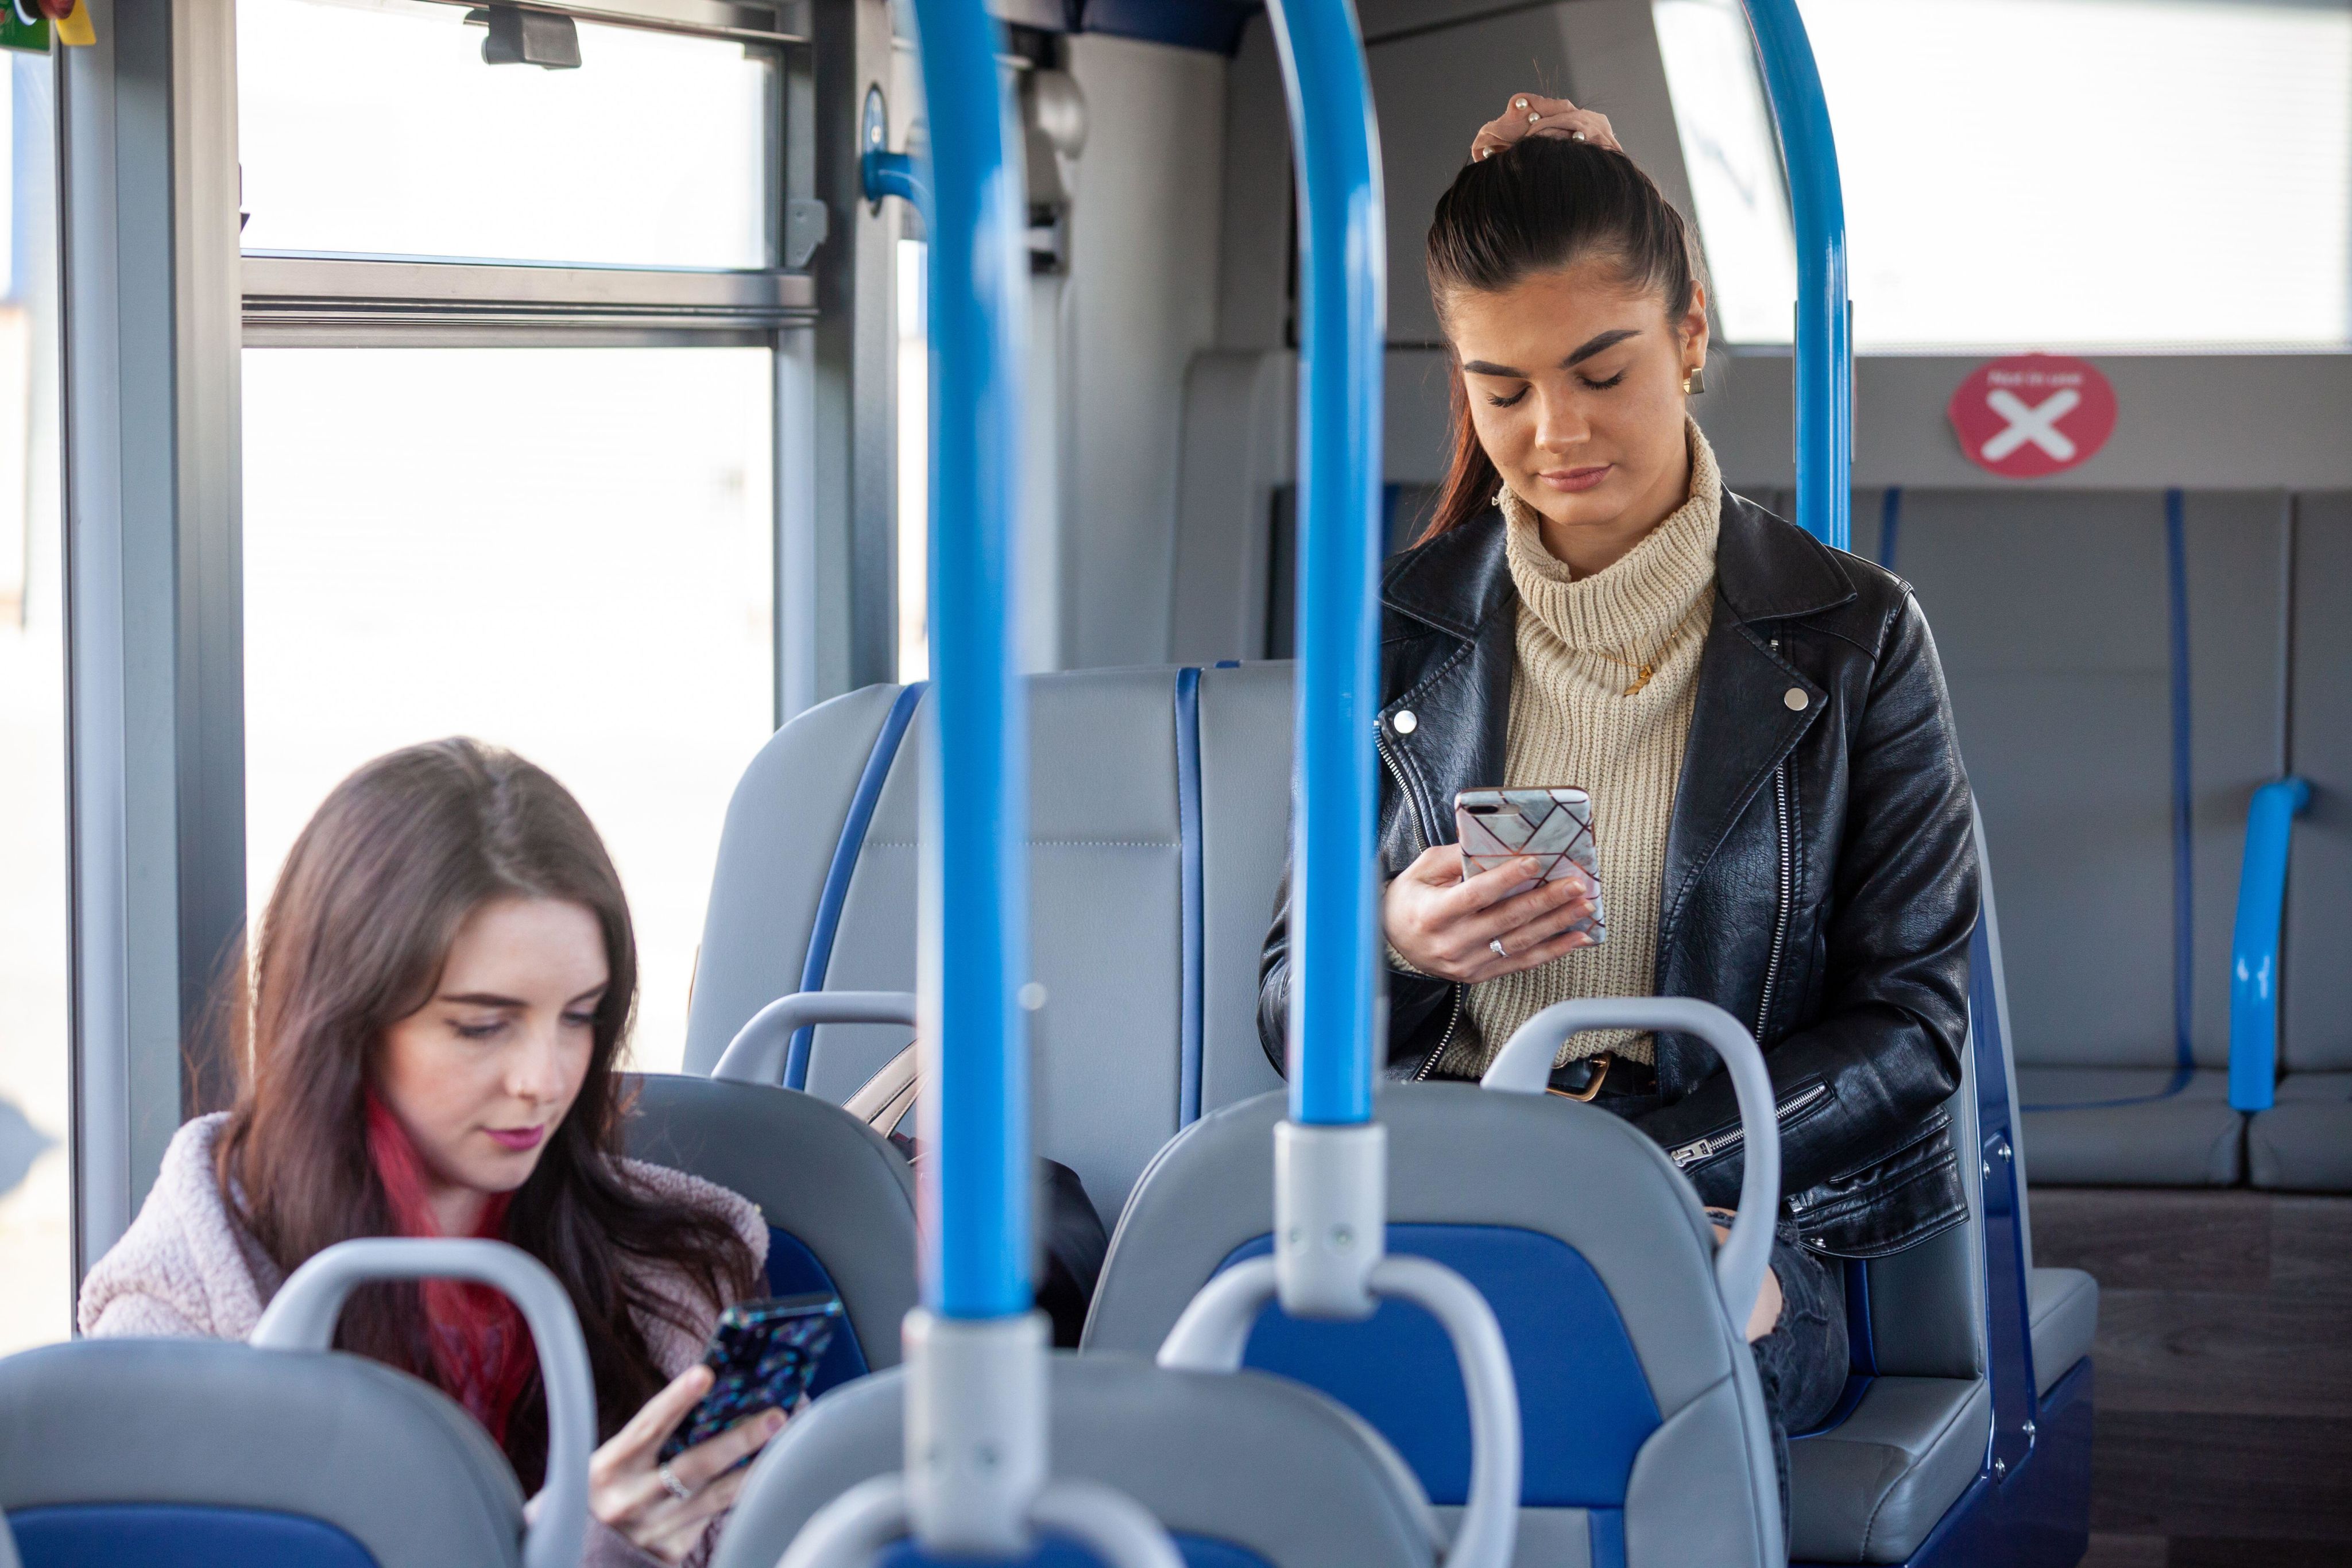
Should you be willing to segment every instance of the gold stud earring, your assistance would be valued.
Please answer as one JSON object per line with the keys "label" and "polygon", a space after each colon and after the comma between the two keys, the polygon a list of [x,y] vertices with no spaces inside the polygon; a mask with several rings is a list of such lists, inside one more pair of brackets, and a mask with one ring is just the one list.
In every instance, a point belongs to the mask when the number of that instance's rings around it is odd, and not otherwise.
{"label": "gold stud earring", "polygon": [[1686,374],[1683,382],[1683,390],[1687,394],[1695,395],[1702,393],[1706,391],[1706,384],[1703,366],[1692,368]]}

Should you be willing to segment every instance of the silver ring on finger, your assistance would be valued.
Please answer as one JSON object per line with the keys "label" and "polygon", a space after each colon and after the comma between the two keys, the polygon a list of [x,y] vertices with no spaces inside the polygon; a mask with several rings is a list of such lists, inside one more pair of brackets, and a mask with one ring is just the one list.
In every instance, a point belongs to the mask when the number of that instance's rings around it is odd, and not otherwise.
{"label": "silver ring on finger", "polygon": [[1508,958],[1510,955],[1500,937],[1490,939],[1488,946],[1498,957]]}
{"label": "silver ring on finger", "polygon": [[695,1494],[695,1489],[688,1486],[677,1478],[668,1462],[664,1462],[657,1469],[656,1475],[661,1484],[673,1499],[681,1502],[690,1500]]}

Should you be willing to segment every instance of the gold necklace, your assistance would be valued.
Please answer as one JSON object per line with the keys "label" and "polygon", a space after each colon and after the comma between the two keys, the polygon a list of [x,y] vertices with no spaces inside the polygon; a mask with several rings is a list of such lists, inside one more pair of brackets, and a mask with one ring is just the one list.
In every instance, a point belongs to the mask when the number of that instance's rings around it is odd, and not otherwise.
{"label": "gold necklace", "polygon": [[1586,648],[1580,651],[1636,671],[1633,681],[1621,695],[1627,698],[1640,694],[1656,674],[1655,661],[1663,656],[1699,609],[1712,596],[1702,596],[1666,635],[1650,659],[1639,662],[1614,654],[1598,648]]}

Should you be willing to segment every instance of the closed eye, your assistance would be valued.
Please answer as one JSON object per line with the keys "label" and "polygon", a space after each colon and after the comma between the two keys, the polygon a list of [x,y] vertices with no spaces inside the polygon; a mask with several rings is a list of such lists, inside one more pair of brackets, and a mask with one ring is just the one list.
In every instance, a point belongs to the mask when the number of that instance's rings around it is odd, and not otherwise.
{"label": "closed eye", "polygon": [[1614,375],[1603,381],[1595,381],[1589,378],[1580,377],[1588,389],[1595,391],[1608,390],[1616,386],[1624,381],[1627,371],[1622,370]]}
{"label": "closed eye", "polygon": [[1518,391],[1507,397],[1488,395],[1487,400],[1491,406],[1501,408],[1512,407],[1522,402],[1530,389],[1523,385]]}

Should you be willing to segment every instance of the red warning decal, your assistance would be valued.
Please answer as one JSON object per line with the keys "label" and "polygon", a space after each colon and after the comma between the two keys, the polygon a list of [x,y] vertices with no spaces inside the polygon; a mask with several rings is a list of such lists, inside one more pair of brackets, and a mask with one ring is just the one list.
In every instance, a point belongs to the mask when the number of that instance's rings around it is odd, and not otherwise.
{"label": "red warning decal", "polygon": [[2095,365],[2074,358],[2043,354],[2003,357],[1979,367],[1958,387],[1948,406],[1948,414],[1964,452],[1974,463],[1999,476],[2024,479],[2046,476],[2078,465],[2097,453],[2113,434],[2118,409],[2111,383]]}

